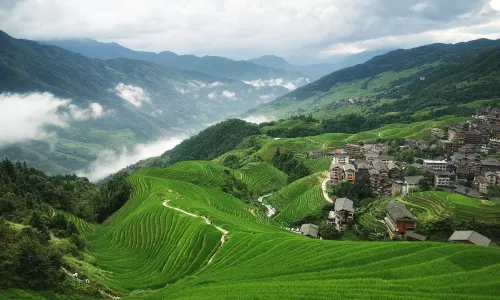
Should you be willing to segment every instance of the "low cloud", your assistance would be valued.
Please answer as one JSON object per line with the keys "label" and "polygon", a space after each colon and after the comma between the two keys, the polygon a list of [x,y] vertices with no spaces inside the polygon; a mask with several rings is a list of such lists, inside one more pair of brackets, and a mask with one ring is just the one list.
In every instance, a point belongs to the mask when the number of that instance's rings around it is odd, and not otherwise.
{"label": "low cloud", "polygon": [[67,127],[71,121],[81,121],[98,118],[105,114],[103,107],[97,103],[93,103],[87,108],[81,108],[71,103],[70,99],[59,98],[50,93],[40,93],[18,94],[4,93],[0,94],[0,129],[0,145],[4,145],[32,140],[46,141],[56,136],[54,132],[49,129],[55,127],[62,128]]}
{"label": "low cloud", "polygon": [[258,124],[265,122],[269,122],[273,120],[273,118],[271,117],[266,116],[262,115],[253,115],[249,116],[242,119],[248,122]]}
{"label": "low cloud", "polygon": [[295,80],[286,81],[282,78],[278,78],[266,80],[259,79],[251,81],[244,81],[244,83],[251,85],[257,88],[266,87],[273,87],[280,86],[286,88],[290,91],[294,90],[299,86],[303,85],[310,82],[310,80],[311,79],[302,77]]}
{"label": "low cloud", "polygon": [[236,94],[234,92],[226,90],[225,89],[222,93],[222,97],[223,96],[230,99],[234,99],[236,98]]}
{"label": "low cloud", "polygon": [[118,83],[114,89],[116,91],[116,95],[120,97],[126,101],[137,107],[141,107],[143,103],[151,103],[151,99],[148,95],[144,90],[144,89],[138,86],[131,85],[127,85],[123,83]]}
{"label": "low cloud", "polygon": [[145,144],[136,144],[133,149],[124,148],[120,151],[117,151],[109,149],[103,151],[99,153],[96,160],[90,164],[90,165],[87,169],[79,171],[77,175],[86,177],[93,181],[98,181],[132,164],[144,159],[161,155],[166,151],[171,149],[181,142],[181,141],[188,136],[181,136],[177,137],[171,137],[163,138],[153,142]]}
{"label": "low cloud", "polygon": [[215,99],[217,97],[217,93],[216,92],[212,92],[208,94],[209,99]]}
{"label": "low cloud", "polygon": [[192,89],[197,90],[201,89],[202,88],[213,88],[218,86],[222,86],[225,85],[221,82],[216,81],[211,83],[207,83],[195,80],[191,80],[193,81],[189,81],[188,84]]}

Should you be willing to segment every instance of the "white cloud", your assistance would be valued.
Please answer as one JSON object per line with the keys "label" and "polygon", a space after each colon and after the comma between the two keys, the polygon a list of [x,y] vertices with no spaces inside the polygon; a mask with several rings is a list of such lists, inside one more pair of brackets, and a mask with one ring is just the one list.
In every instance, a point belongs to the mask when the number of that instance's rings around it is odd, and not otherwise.
{"label": "white cloud", "polygon": [[110,174],[114,173],[132,164],[144,159],[161,155],[166,151],[171,149],[181,142],[181,141],[188,136],[181,136],[177,137],[166,137],[150,143],[144,144],[138,144],[132,149],[128,149],[124,148],[120,151],[116,151],[109,149],[105,150],[98,154],[97,159],[86,169],[78,172],[79,175],[87,177],[92,181],[97,181],[106,177]]}
{"label": "white cloud", "polygon": [[265,122],[269,122],[273,120],[273,118],[271,117],[266,116],[262,115],[252,115],[247,117],[246,116],[243,120],[247,121],[247,122],[259,124]]}
{"label": "white cloud", "polygon": [[259,98],[263,100],[269,100],[275,98],[275,95],[271,93],[272,94],[260,95],[259,94]]}
{"label": "white cloud", "polygon": [[236,94],[234,92],[226,90],[225,89],[222,93],[222,97],[223,96],[230,99],[236,99]]}
{"label": "white cloud", "polygon": [[215,99],[217,97],[217,93],[216,92],[212,92],[208,94],[208,97],[211,99]]}
{"label": "white cloud", "polygon": [[151,100],[147,93],[140,87],[132,85],[127,85],[123,83],[118,83],[114,89],[116,91],[116,95],[120,97],[133,105],[137,107],[141,107],[144,102],[151,103]]}
{"label": "white cloud", "polygon": [[[327,48],[372,39],[423,33],[434,30],[442,30],[488,23],[498,18],[498,0],[373,0],[369,1],[363,0],[255,0],[250,2],[242,0],[173,0],[169,1],[155,0],[143,0],[139,6],[136,1],[114,0],[53,0],[49,1],[31,0],[11,1],[11,5],[0,4],[0,28],[17,37],[37,39],[66,38],[93,38],[103,41],[115,41],[133,49],[153,51],[170,50],[176,52],[202,55],[209,54],[245,58],[272,53],[284,56],[315,56]],[[397,45],[404,48],[404,41]],[[428,43],[425,38],[419,43]]]}
{"label": "white cloud", "polygon": [[71,103],[70,99],[57,98],[52,94],[46,92],[44,93],[14,94],[4,93],[0,94],[0,129],[0,144],[9,144],[33,140],[47,140],[54,137],[55,133],[49,128],[54,127],[64,128],[68,126],[71,121],[82,121],[102,117],[105,113],[101,105],[97,103],[92,103],[87,109],[82,109]]}
{"label": "white cloud", "polygon": [[301,77],[295,80],[290,81],[286,81],[282,78],[278,78],[266,80],[259,79],[251,81],[244,81],[244,83],[251,85],[257,88],[266,87],[273,87],[280,86],[286,88],[291,91],[296,89],[299,86],[309,83],[310,79]]}
{"label": "white cloud", "polygon": [[210,83],[203,82],[195,80],[191,80],[193,81],[189,81],[188,84],[191,88],[195,90],[199,90],[201,88],[213,88],[219,86],[223,86],[224,84],[220,82],[217,81]]}

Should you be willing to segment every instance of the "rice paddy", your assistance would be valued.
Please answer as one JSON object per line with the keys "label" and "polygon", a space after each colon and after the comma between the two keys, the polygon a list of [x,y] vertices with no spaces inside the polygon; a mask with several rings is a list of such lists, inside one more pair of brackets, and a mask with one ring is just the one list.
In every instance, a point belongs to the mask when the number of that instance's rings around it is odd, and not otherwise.
{"label": "rice paddy", "polygon": [[[468,245],[428,242],[358,242],[313,240],[283,229],[274,221],[251,212],[252,207],[233,197],[210,187],[216,183],[219,167],[198,163],[173,166],[179,173],[166,169],[144,169],[132,175],[133,195],[125,205],[102,225],[87,235],[98,269],[88,277],[126,298],[139,299],[330,299],[349,297],[355,299],[497,299],[500,286],[500,249]],[[302,179],[280,189],[266,200],[278,209],[277,221],[292,222],[320,208],[326,201],[322,198],[320,186],[324,174],[318,173]],[[250,168],[237,171],[245,177],[263,176]],[[449,205],[468,204],[464,199],[447,197]],[[228,230],[226,243],[221,244],[222,233],[215,226]],[[197,178],[198,184],[192,184],[192,178]],[[162,205],[166,199],[171,208]],[[257,187],[263,190],[264,182]],[[447,198],[437,193],[440,199]],[[212,222],[205,222],[204,216]]]}

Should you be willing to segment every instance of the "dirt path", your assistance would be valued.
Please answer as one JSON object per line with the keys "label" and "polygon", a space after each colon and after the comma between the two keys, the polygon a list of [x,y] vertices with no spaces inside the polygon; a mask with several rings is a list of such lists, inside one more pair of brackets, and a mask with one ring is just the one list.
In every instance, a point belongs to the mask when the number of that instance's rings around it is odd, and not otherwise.
{"label": "dirt path", "polygon": [[[80,279],[76,277],[73,277],[73,274],[65,268],[63,267],[61,267],[61,268],[67,276],[76,280],[81,284],[85,284],[90,285],[90,283],[85,283],[84,280]],[[105,291],[98,289],[97,289],[100,294],[110,299],[120,299],[120,297],[116,296],[113,295]]]}
{"label": "dirt path", "polygon": [[197,218],[201,217],[204,220],[206,224],[213,226],[219,231],[222,233],[221,240],[221,244],[217,250],[208,261],[208,264],[210,264],[220,248],[224,245],[227,239],[227,236],[230,232],[220,227],[212,224],[212,221],[205,216],[199,216],[195,214],[186,211],[179,208],[168,205],[169,200],[164,200],[163,205],[164,206],[168,208],[173,209],[180,212],[193,217]]}
{"label": "dirt path", "polygon": [[327,184],[329,180],[329,178],[326,178],[322,183],[321,187],[322,189],[323,196],[327,202],[328,201],[330,203],[334,203],[334,200],[329,197],[327,190]]}
{"label": "dirt path", "polygon": [[270,217],[274,216],[276,213],[276,209],[271,206],[272,205],[267,205],[263,204],[263,199],[272,195],[272,191],[271,193],[264,195],[258,198],[258,202],[262,204],[262,205],[266,207],[267,211],[268,211],[267,216]]}
{"label": "dirt path", "polygon": [[323,143],[311,140],[309,137],[305,137],[305,139],[312,143],[317,144],[321,144],[322,146],[322,148],[327,148],[325,144]]}

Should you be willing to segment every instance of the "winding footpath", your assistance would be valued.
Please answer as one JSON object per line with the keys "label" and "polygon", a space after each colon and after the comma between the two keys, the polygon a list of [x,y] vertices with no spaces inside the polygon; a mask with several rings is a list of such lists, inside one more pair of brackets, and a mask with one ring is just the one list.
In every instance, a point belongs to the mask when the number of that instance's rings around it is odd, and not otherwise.
{"label": "winding footpath", "polygon": [[322,149],[325,148],[327,148],[325,144],[317,141],[314,141],[308,137],[305,137],[305,139],[312,143],[316,144],[320,144],[322,145]]}
{"label": "winding footpath", "polygon": [[267,209],[268,210],[267,217],[271,217],[275,215],[276,213],[276,209],[271,206],[272,205],[263,204],[263,199],[272,195],[272,191],[271,193],[264,195],[258,198],[258,202],[265,206]]}
{"label": "winding footpath", "polygon": [[[81,284],[88,284],[90,283],[85,283],[83,280],[76,277],[73,277],[73,274],[65,268],[63,267],[61,267],[65,274],[71,278],[75,279],[76,280]],[[113,295],[105,291],[98,289],[97,289],[100,294],[105,297],[111,299],[120,299],[120,297],[116,296]]]}
{"label": "winding footpath", "polygon": [[323,196],[327,202],[328,201],[330,203],[334,203],[334,200],[329,197],[327,190],[327,184],[329,180],[329,178],[326,178],[322,183],[321,187],[322,189]]}
{"label": "winding footpath", "polygon": [[206,224],[214,226],[216,229],[222,233],[221,240],[221,244],[217,250],[208,261],[208,264],[210,264],[215,256],[223,245],[224,245],[227,239],[227,236],[230,232],[226,230],[219,226],[213,225],[211,220],[207,219],[209,218],[205,216],[202,217],[179,208],[168,205],[169,200],[164,200],[163,205],[164,206],[168,208],[173,209],[189,216],[197,218],[202,218],[205,222]]}

